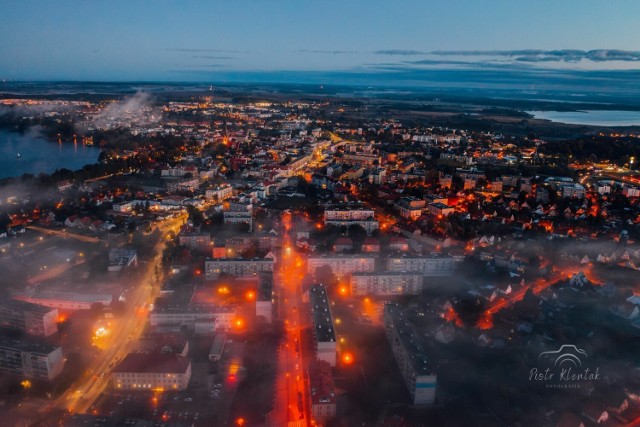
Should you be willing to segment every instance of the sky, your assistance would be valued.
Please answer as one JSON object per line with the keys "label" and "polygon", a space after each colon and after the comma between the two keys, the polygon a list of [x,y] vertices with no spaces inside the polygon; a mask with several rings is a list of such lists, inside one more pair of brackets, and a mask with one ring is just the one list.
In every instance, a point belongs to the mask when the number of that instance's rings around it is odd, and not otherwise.
{"label": "sky", "polygon": [[249,1],[245,0],[221,1],[117,1],[58,1],[0,0],[0,79],[13,80],[146,81],[207,81],[238,73],[244,76],[261,73],[292,72],[341,72],[364,73],[447,68],[479,69],[635,70],[640,68],[640,0],[590,0],[537,1],[503,0],[396,0]]}

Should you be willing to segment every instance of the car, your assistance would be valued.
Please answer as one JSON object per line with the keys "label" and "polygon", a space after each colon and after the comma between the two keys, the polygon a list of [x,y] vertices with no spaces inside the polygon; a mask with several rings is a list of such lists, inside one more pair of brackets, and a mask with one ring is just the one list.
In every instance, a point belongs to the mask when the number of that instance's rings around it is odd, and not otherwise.
{"label": "car", "polygon": [[186,402],[191,402],[194,400],[190,397],[188,397],[183,400]]}

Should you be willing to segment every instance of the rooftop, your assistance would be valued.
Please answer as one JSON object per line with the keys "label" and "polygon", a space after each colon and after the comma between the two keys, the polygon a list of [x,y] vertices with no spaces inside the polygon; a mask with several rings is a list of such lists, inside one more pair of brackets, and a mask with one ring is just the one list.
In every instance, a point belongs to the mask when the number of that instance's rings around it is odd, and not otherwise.
{"label": "rooftop", "polygon": [[0,302],[0,309],[7,308],[12,310],[19,311],[27,312],[44,315],[58,309],[42,306],[24,301],[14,300],[14,299]]}
{"label": "rooftop", "polygon": [[323,404],[336,403],[335,385],[329,362],[318,360],[311,364],[309,371],[309,384],[312,404]]}
{"label": "rooftop", "polygon": [[312,318],[315,331],[315,336],[318,342],[334,342],[336,341],[334,328],[330,310],[328,297],[324,285],[313,285],[309,290]]}
{"label": "rooftop", "polygon": [[395,328],[411,364],[413,369],[417,375],[429,375],[433,374],[431,367],[428,363],[424,349],[420,343],[414,329],[405,316],[402,308],[392,304],[386,304],[384,309],[385,311],[385,319],[389,319]]}
{"label": "rooftop", "polygon": [[113,370],[113,372],[120,373],[128,373],[132,372],[139,373],[185,373],[190,365],[190,361],[186,358],[173,353],[129,353]]}
{"label": "rooftop", "polygon": [[31,337],[22,337],[18,339],[4,335],[0,335],[0,348],[15,350],[46,355],[54,351],[59,348],[44,341]]}

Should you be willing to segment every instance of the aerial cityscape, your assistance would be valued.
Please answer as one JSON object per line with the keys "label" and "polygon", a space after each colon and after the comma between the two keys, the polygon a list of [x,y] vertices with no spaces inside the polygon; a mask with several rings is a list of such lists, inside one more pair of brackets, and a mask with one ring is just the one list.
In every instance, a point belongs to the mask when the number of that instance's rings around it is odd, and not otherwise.
{"label": "aerial cityscape", "polygon": [[0,54],[0,405],[4,426],[115,426],[378,427],[467,426],[640,427],[640,26],[640,2],[499,2],[361,2],[103,2],[71,2],[1,1]]}

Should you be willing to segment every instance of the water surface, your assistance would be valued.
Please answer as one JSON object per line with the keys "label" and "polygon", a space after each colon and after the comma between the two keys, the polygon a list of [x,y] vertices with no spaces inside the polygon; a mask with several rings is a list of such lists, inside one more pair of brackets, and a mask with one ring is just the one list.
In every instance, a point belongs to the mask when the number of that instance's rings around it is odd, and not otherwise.
{"label": "water surface", "polygon": [[40,173],[53,173],[56,169],[65,168],[72,170],[81,169],[84,165],[96,163],[101,149],[94,146],[85,146],[81,143],[65,142],[59,144],[55,142],[48,141],[36,132],[21,134],[0,129],[0,178],[15,177],[28,173],[36,175]]}

